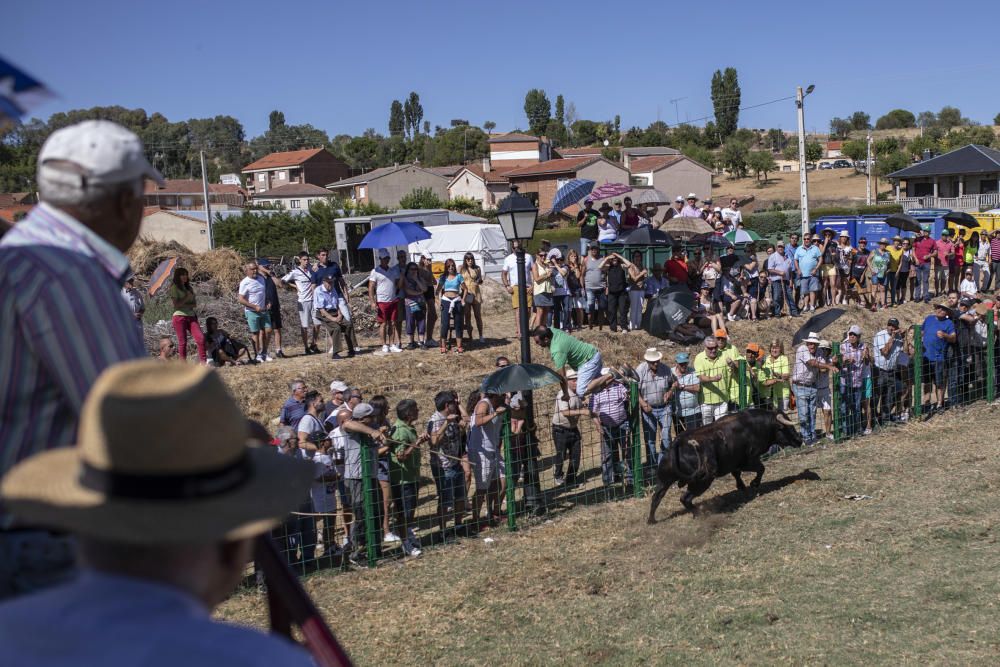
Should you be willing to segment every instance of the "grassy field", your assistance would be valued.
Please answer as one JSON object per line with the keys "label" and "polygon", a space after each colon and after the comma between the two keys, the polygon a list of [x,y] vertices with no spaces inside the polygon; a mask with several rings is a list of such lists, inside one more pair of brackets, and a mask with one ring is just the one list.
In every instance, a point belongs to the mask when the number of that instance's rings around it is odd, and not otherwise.
{"label": "grassy field", "polygon": [[[658,526],[644,525],[648,500],[630,500],[563,511],[514,534],[498,529],[455,545],[429,550],[418,560],[386,562],[373,571],[318,574],[307,579],[307,587],[359,664],[485,664],[688,662],[693,664],[744,663],[898,664],[911,662],[993,664],[1000,653],[1000,584],[994,574],[1000,564],[995,531],[1000,519],[997,497],[1000,462],[993,430],[998,408],[980,405],[846,444],[784,454],[771,461],[758,494],[736,492],[731,479],[721,480],[700,500],[710,512],[697,519],[682,513],[675,488],[660,507]],[[458,356],[416,351],[385,357],[367,354],[339,363],[320,357],[301,357],[262,366],[222,369],[223,375],[249,414],[267,420],[276,414],[286,394],[285,381],[299,375],[316,387],[338,378],[394,400],[410,395],[428,412],[431,395],[443,387],[470,390],[489,369],[497,353],[516,355],[511,312],[496,294],[487,309],[487,345]],[[636,361],[644,348],[656,344],[671,355],[682,348],[638,333],[612,335],[606,332],[585,332],[611,362]],[[787,340],[802,320],[732,323],[731,336],[737,345],[778,337]],[[226,602],[219,615],[237,622],[266,626],[266,603],[258,593],[243,593]],[[852,310],[822,335],[835,340],[850,323],[860,323],[868,339],[888,315]],[[924,307],[908,305],[892,312],[906,326],[924,317]]]}
{"label": "grassy field", "polygon": [[[997,420],[997,407],[983,405],[849,444],[785,454],[771,461],[758,494],[736,492],[730,479],[718,481],[701,502],[711,511],[697,519],[681,513],[675,490],[667,496],[656,526],[645,526],[646,501],[629,501],[582,509],[521,533],[495,532],[492,544],[477,539],[372,571],[309,578],[307,587],[359,664],[542,664],[726,663],[901,664],[995,664],[1000,650],[999,583],[994,575],[1000,563],[996,532],[1000,511],[996,498],[1000,463],[991,426]],[[263,597],[249,593],[230,600],[221,611],[222,618],[258,625],[267,623]]]}

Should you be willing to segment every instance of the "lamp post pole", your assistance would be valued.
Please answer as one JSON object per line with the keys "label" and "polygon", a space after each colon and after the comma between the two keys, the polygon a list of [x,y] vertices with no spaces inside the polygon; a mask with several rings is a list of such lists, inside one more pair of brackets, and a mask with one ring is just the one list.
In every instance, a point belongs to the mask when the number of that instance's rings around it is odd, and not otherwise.
{"label": "lamp post pole", "polygon": [[518,315],[521,334],[520,347],[521,364],[531,363],[530,334],[528,327],[529,319],[527,303],[526,274],[526,266],[525,253],[522,241],[518,241],[515,250],[518,283],[517,287],[518,297]]}

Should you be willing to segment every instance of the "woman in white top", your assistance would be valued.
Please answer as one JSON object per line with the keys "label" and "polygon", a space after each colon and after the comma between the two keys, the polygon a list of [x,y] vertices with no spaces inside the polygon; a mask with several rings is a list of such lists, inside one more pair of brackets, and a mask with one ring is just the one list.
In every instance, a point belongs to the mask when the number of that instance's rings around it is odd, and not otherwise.
{"label": "woman in white top", "polygon": [[991,253],[991,246],[988,236],[984,233],[980,237],[979,245],[977,249],[974,261],[974,278],[979,286],[985,285],[989,282]]}
{"label": "woman in white top", "polygon": [[534,315],[530,327],[547,325],[549,313],[554,303],[553,298],[553,279],[554,267],[548,259],[545,251],[540,248],[531,267],[533,303],[533,311]]}
{"label": "woman in white top", "polygon": [[598,217],[598,242],[603,243],[608,243],[616,241],[619,233],[613,217],[607,216],[609,217]]}

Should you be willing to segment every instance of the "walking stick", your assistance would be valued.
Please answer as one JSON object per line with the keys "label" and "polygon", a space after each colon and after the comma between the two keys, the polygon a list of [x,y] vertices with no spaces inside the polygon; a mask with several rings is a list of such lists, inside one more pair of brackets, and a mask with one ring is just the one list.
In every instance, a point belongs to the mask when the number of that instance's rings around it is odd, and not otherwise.
{"label": "walking stick", "polygon": [[353,663],[348,655],[324,621],[319,611],[279,552],[269,535],[265,534],[258,537],[255,544],[255,558],[262,570],[267,586],[268,603],[272,632],[292,639],[291,629],[293,623],[298,626],[305,640],[306,647],[319,667],[350,667]]}

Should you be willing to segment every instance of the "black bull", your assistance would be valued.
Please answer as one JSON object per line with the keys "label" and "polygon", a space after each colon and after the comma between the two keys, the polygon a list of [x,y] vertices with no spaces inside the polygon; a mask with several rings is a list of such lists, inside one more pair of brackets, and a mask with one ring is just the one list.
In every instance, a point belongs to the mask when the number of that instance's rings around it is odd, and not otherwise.
{"label": "black bull", "polygon": [[765,470],[760,458],[773,445],[801,447],[802,438],[792,422],[781,412],[759,409],[749,409],[725,417],[713,423],[682,433],[672,444],[666,455],[662,457],[657,469],[658,486],[652,498],[648,520],[649,525],[655,523],[655,512],[669,487],[676,481],[681,488],[688,486],[680,501],[694,513],[693,499],[705,492],[716,478],[731,474],[740,490],[747,488],[741,477],[741,472],[755,472],[756,476],[750,483],[751,487],[758,487]]}

